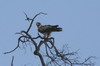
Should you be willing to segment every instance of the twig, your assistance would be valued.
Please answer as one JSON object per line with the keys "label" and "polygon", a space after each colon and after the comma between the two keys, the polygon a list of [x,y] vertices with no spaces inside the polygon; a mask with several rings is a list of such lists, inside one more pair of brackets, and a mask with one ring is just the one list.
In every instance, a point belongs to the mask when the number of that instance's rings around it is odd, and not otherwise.
{"label": "twig", "polygon": [[36,14],[33,18],[28,29],[27,28],[27,33],[28,33],[32,26],[33,22],[37,16],[41,14],[46,15],[48,14],[41,12],[37,14]]}
{"label": "twig", "polygon": [[13,66],[14,58],[14,56],[12,56],[11,66]]}
{"label": "twig", "polygon": [[5,54],[11,53],[14,52],[19,46],[20,40],[22,37],[26,37],[24,36],[20,36],[18,40],[18,43],[16,47],[12,50],[8,52],[3,53]]}

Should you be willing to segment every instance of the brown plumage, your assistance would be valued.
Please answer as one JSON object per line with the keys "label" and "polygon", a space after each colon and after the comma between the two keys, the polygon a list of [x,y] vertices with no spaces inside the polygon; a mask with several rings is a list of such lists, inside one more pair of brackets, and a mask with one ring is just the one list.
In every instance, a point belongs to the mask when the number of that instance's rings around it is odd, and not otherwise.
{"label": "brown plumage", "polygon": [[62,31],[62,28],[59,27],[59,25],[43,25],[39,22],[36,23],[36,24],[38,28],[38,31],[44,35],[44,37],[49,37],[52,32],[57,32]]}

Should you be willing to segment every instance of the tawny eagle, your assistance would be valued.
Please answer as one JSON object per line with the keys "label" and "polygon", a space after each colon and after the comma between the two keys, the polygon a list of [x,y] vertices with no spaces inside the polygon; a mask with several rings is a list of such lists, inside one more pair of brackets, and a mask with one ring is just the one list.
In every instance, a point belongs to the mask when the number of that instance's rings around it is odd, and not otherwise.
{"label": "tawny eagle", "polygon": [[47,37],[48,38],[52,32],[57,32],[62,31],[62,28],[59,27],[59,25],[43,25],[39,22],[36,23],[38,30],[38,32],[42,33],[44,36],[45,37]]}

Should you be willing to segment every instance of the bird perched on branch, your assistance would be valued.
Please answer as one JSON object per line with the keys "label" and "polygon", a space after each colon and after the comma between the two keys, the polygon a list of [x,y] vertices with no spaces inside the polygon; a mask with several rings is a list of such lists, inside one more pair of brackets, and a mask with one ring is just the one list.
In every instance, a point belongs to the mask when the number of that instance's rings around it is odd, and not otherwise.
{"label": "bird perched on branch", "polygon": [[52,32],[58,32],[62,31],[62,28],[59,27],[59,25],[43,25],[39,22],[36,23],[36,24],[38,28],[38,32],[42,33],[44,36],[44,38],[48,38]]}

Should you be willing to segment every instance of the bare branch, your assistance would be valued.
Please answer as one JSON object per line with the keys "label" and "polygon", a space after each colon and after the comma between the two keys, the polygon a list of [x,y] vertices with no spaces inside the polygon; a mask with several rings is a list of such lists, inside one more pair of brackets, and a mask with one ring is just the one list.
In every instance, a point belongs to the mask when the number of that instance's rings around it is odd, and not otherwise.
{"label": "bare branch", "polygon": [[[41,62],[42,66],[51,66],[49,65],[54,66],[73,66],[77,65],[84,66],[92,66],[92,62],[90,60],[92,57],[93,56],[89,57],[82,62],[78,59],[80,58],[76,56],[77,52],[78,51],[74,52],[70,52],[69,49],[70,48],[66,45],[61,49],[63,50],[58,50],[58,49],[55,45],[55,38],[53,37],[47,38],[49,37],[45,38],[43,37],[38,33],[37,32],[38,36],[34,37],[29,34],[29,32],[32,26],[33,22],[37,16],[42,15],[40,14],[47,15],[46,13],[41,12],[37,14],[32,18],[29,18],[25,12],[22,12],[25,14],[26,18],[25,20],[26,20],[30,21],[30,24],[27,30],[28,31],[24,31],[24,30],[19,33],[15,33],[18,34],[22,35],[18,38],[18,43],[16,47],[12,50],[8,52],[3,53],[6,54],[14,52],[17,48],[20,48],[19,44],[22,43],[22,44],[27,45],[27,42],[29,45],[30,41],[35,48],[35,50],[31,52],[34,52],[34,55],[38,56]],[[41,52],[42,48],[41,50],[41,46],[44,46],[44,54],[45,54],[44,56],[49,59],[47,63],[45,61],[46,59],[44,58],[42,53]],[[12,58],[11,66],[13,66],[14,56]],[[39,39],[39,43],[36,42],[36,39]],[[25,64],[24,66],[26,66]]]}
{"label": "bare branch", "polygon": [[16,47],[12,50],[8,52],[3,53],[6,54],[14,52],[19,46],[19,41],[18,39],[18,43]]}
{"label": "bare branch", "polygon": [[11,66],[13,66],[14,58],[14,56],[12,56]]}
{"label": "bare branch", "polygon": [[25,14],[26,18],[25,20],[29,20],[27,21],[31,20],[24,11],[23,13]]}
{"label": "bare branch", "polygon": [[27,29],[27,33],[28,33],[32,26],[33,22],[37,16],[42,15],[40,14],[47,15],[46,13],[41,12],[37,14],[36,14],[31,21],[29,28]]}
{"label": "bare branch", "polygon": [[8,52],[3,53],[6,54],[14,52],[18,47],[19,49],[20,40],[22,42],[24,42],[20,39],[26,36],[20,36],[18,40],[18,43],[16,47],[12,50]]}

